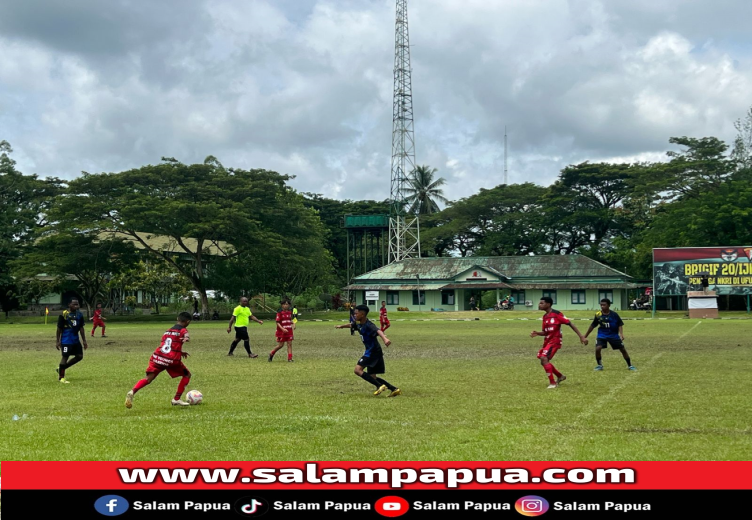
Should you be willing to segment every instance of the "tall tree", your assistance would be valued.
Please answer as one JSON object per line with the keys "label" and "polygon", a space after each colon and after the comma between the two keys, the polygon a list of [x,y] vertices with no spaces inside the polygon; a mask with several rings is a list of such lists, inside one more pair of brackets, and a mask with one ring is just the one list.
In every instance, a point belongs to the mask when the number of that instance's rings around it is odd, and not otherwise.
{"label": "tall tree", "polygon": [[737,119],[734,124],[738,133],[735,139],[730,158],[738,170],[752,170],[752,108],[750,108],[745,115],[744,119]]}
{"label": "tall tree", "polygon": [[[200,295],[202,312],[208,314],[207,290],[212,261],[219,259],[228,260],[245,254],[253,270],[276,273],[284,262],[292,262],[302,256],[323,254],[322,250],[314,247],[322,241],[322,232],[317,216],[302,205],[302,197],[287,186],[288,176],[265,170],[247,170],[226,168],[210,155],[204,164],[186,165],[172,158],[163,159],[163,163],[117,173],[87,174],[71,182],[67,195],[56,206],[56,214],[67,226],[113,232],[136,242],[148,253],[168,263],[189,280]],[[168,237],[170,246],[164,247],[158,237]]]}
{"label": "tall tree", "polygon": [[60,189],[60,181],[54,178],[43,180],[34,175],[24,175],[15,168],[16,163],[10,156],[13,150],[8,142],[3,140],[0,144],[0,306],[7,313],[18,305],[22,299],[11,269],[12,262],[20,257],[24,249],[32,242],[35,231],[46,224],[46,213],[48,206]]}
{"label": "tall tree", "polygon": [[570,165],[562,170],[558,179],[550,188],[544,200],[546,226],[549,236],[548,241],[551,252],[558,254],[587,253],[596,258],[600,258],[602,248],[606,247],[609,240],[616,236],[621,225],[619,208],[623,200],[630,195],[630,180],[639,167],[625,164],[593,163],[586,162],[576,165]]}
{"label": "tall tree", "polygon": [[510,255],[542,252],[544,236],[541,229],[541,199],[547,189],[530,183],[519,185],[503,185],[490,189],[481,189],[479,193],[450,204],[446,209],[425,219],[425,224],[421,232],[422,250],[430,251],[439,256],[458,254],[463,257],[475,254],[490,255]]}
{"label": "tall tree", "polygon": [[678,198],[696,197],[703,193],[718,188],[723,182],[734,170],[735,162],[725,155],[729,147],[721,140],[714,137],[695,138],[685,137],[671,137],[668,142],[685,147],[679,151],[669,151],[666,155],[672,159],[664,168],[664,189],[666,193],[665,200],[674,200]]}
{"label": "tall tree", "polygon": [[408,212],[415,214],[431,214],[440,211],[438,202],[445,204],[449,202],[443,195],[443,191],[440,187],[446,185],[446,181],[442,176],[435,180],[433,179],[438,169],[423,165],[424,166],[417,166],[411,173],[408,179],[410,185],[405,188],[405,191],[408,196],[407,202],[409,207]]}

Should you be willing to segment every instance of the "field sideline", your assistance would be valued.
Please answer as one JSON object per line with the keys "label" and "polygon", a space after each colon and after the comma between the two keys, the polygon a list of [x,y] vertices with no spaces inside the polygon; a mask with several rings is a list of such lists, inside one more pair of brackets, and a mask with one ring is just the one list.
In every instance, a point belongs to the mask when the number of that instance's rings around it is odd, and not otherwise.
{"label": "field sideline", "polygon": [[[0,446],[0,460],[270,460],[439,460],[551,461],[558,460],[748,460],[752,451],[752,406],[746,396],[749,380],[750,322],[746,320],[639,319],[626,321],[625,342],[638,371],[630,373],[618,352],[604,351],[604,372],[594,372],[593,344],[582,347],[572,331],[564,327],[564,346],[553,362],[569,378],[556,390],[546,390],[548,381],[536,357],[542,338],[529,339],[530,330],[540,328],[539,313],[519,313],[478,313],[459,315],[472,321],[409,321],[440,317],[435,313],[392,315],[393,325],[387,333],[394,345],[386,351],[387,379],[404,391],[399,398],[373,397],[373,388],[351,372],[363,345],[346,330],[334,330],[335,322],[300,321],[294,342],[295,362],[287,364],[283,349],[272,364],[265,360],[274,343],[274,323],[249,328],[256,359],[247,359],[241,343],[232,358],[226,356],[230,341],[225,321],[192,323],[187,365],[195,375],[189,387],[203,391],[205,404],[183,409],[169,406],[178,381],[164,374],[137,395],[131,411],[123,406],[125,394],[140,378],[166,326],[165,322],[108,322],[108,338],[93,338],[83,361],[68,372],[69,385],[58,385],[54,371],[60,356],[54,348],[54,325],[0,322],[0,350],[5,391],[0,406],[4,442]],[[583,334],[588,327],[587,312],[571,314]],[[342,313],[331,313],[323,319],[340,319]]]}

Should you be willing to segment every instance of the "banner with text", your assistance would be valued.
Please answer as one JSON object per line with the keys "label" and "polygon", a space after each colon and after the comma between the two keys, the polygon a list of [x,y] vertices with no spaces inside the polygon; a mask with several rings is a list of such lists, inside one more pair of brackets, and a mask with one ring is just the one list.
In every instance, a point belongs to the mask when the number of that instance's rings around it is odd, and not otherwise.
{"label": "banner with text", "polygon": [[702,278],[704,274],[707,278],[708,289],[714,291],[719,295],[752,295],[752,246],[732,247],[667,248],[653,249],[654,295],[662,296],[686,295],[687,291],[703,290]]}

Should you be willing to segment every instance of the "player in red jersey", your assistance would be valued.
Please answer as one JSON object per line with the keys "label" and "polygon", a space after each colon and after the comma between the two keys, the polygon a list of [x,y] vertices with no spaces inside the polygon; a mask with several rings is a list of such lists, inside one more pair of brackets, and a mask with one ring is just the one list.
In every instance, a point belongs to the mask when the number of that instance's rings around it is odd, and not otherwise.
{"label": "player in red jersey", "polygon": [[91,337],[94,337],[94,334],[97,327],[101,327],[101,337],[106,337],[105,332],[105,324],[106,318],[103,317],[102,312],[102,307],[101,303],[96,304],[96,309],[91,319],[93,322],[93,327],[91,331]]}
{"label": "player in red jersey", "polygon": [[382,300],[382,305],[380,309],[380,319],[381,331],[383,332],[390,327],[390,322],[388,318],[387,313],[386,302]]}
{"label": "player in red jersey", "polygon": [[[538,351],[538,357],[550,381],[549,389],[557,388],[559,383],[567,378],[558,371],[550,361],[561,347],[562,338],[561,325],[569,325],[572,329],[579,337],[582,344],[587,345],[588,341],[580,332],[574,324],[559,311],[552,309],[553,300],[549,297],[542,297],[539,303],[539,310],[544,311],[545,313],[542,320],[542,331],[532,331],[529,337],[544,336],[544,347]],[[554,374],[558,378],[554,382]]]}
{"label": "player in red jersey", "polygon": [[172,378],[181,377],[176,394],[171,402],[173,406],[191,406],[181,399],[191,377],[191,373],[181,360],[189,356],[188,352],[182,350],[183,345],[191,340],[187,328],[193,318],[189,312],[181,312],[177,319],[177,324],[164,333],[159,347],[153,353],[146,371],[146,377],[138,382],[127,394],[125,404],[126,408],[131,408],[135,393],[152,382],[162,371],[166,371]]}
{"label": "player in red jersey", "polygon": [[294,338],[293,325],[293,317],[290,308],[291,302],[285,299],[282,303],[282,309],[277,313],[276,320],[277,329],[275,334],[277,342],[277,346],[270,352],[268,361],[272,362],[273,358],[277,351],[281,349],[287,343],[288,362],[293,362],[292,343]]}

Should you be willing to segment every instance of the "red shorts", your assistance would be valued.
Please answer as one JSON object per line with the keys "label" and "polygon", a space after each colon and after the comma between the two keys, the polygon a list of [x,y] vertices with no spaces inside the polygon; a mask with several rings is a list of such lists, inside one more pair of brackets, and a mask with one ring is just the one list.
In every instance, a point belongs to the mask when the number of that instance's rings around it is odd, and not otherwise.
{"label": "red shorts", "polygon": [[283,334],[278,332],[277,334],[276,332],[276,341],[279,342],[284,342],[293,341],[294,337],[292,333]]}
{"label": "red shorts", "polygon": [[153,354],[148,367],[145,373],[154,373],[158,374],[165,370],[173,378],[174,378],[186,375],[190,372],[180,359],[176,360],[171,360],[167,358]]}
{"label": "red shorts", "polygon": [[93,319],[93,326],[98,327],[103,327],[105,326],[105,322],[104,321],[95,319],[94,321]]}
{"label": "red shorts", "polygon": [[546,345],[541,349],[539,351],[537,357],[539,359],[543,357],[547,357],[550,361],[559,349],[563,346],[559,343],[557,344]]}
{"label": "red shorts", "polygon": [[387,319],[383,319],[379,321],[382,326],[386,325],[390,325],[390,321]]}

